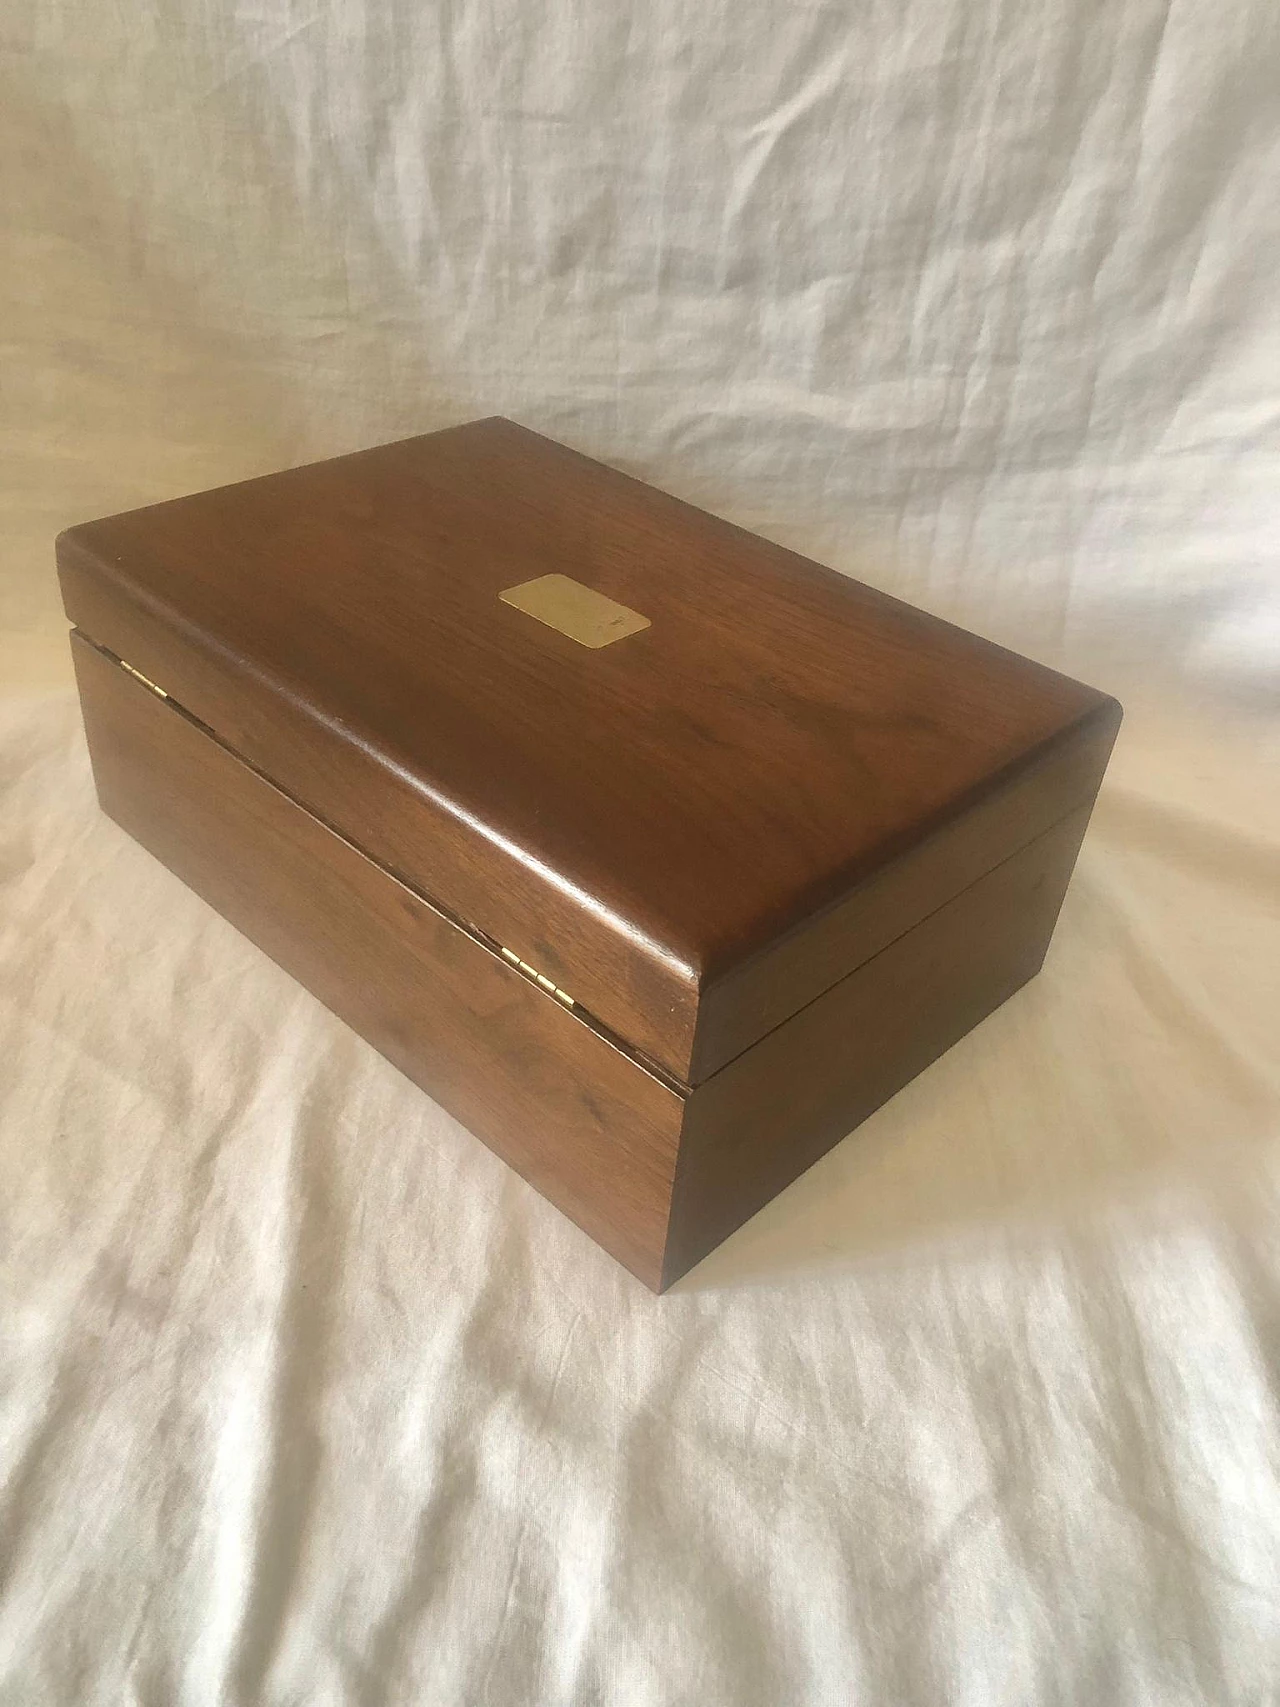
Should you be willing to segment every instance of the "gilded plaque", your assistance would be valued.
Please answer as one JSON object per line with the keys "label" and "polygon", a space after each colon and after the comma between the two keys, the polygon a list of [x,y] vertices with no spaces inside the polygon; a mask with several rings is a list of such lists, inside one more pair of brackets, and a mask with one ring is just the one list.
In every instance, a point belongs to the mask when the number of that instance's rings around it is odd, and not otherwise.
{"label": "gilded plaque", "polygon": [[499,595],[501,600],[587,647],[598,649],[650,627],[649,619],[599,592],[563,574],[553,573],[503,590]]}

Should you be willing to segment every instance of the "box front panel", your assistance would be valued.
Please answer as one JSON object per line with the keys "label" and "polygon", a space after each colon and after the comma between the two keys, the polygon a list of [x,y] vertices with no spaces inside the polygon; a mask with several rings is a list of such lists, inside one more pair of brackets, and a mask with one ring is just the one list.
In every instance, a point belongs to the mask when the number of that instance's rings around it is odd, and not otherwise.
{"label": "box front panel", "polygon": [[79,635],[72,642],[95,777],[103,809],[293,976],[441,1103],[647,1285],[658,1287],[684,1099],[614,1048],[602,1036],[257,774],[188,717]]}

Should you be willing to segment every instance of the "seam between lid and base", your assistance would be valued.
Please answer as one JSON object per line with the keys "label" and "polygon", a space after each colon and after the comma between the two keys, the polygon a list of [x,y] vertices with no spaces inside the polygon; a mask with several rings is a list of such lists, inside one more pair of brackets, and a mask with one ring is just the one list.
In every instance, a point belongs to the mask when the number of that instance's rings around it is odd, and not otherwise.
{"label": "seam between lid and base", "polygon": [[[686,1099],[784,1026],[824,998],[877,957],[1038,839],[1096,798],[1097,787],[1083,793],[1025,843],[1021,843],[919,917],[767,1029],[695,1085],[681,1079],[636,1048],[570,994],[481,927],[468,920],[364,848],[361,844],[251,761],[169,693],[113,651],[75,627],[74,633],[196,728],[239,763],[447,923],[495,957],[665,1088]],[[959,820],[951,819],[937,833]]]}
{"label": "seam between lid and base", "polygon": [[333,822],[283,786],[222,738],[216,731],[135,667],[77,627],[71,632],[100,655],[127,674],[246,769],[444,921],[494,957],[642,1071],[681,1098],[688,1098],[694,1088],[651,1060],[559,986],[481,928],[470,922],[369,852]]}
{"label": "seam between lid and base", "polygon": [[[786,1023],[819,1000],[887,948],[934,915],[953,898],[962,895],[1011,858],[1087,804],[1095,802],[1123,714],[1120,704],[1108,696],[1098,705],[1087,710],[1072,726],[1048,737],[1034,749],[1011,760],[993,779],[1007,791],[1012,791],[1059,758],[1076,742],[1096,737],[1105,724],[1104,711],[1108,704],[1116,720],[1094,780],[1050,820],[1006,849],[957,888],[951,890],[884,941],[878,944],[780,1017],[715,1067],[713,1072],[691,1083],[706,1083]],[[771,956],[784,951],[790,940],[809,934],[892,874],[895,864],[925,854],[932,844],[960,830],[970,816],[1001,798],[1000,786],[974,793],[955,809],[948,811],[917,840],[898,848],[889,861],[869,869],[862,878],[770,941],[762,943],[724,973],[726,978],[735,978],[768,961]],[[691,1064],[697,1065],[699,1053],[696,1030]],[[717,987],[718,976],[702,989]]]}

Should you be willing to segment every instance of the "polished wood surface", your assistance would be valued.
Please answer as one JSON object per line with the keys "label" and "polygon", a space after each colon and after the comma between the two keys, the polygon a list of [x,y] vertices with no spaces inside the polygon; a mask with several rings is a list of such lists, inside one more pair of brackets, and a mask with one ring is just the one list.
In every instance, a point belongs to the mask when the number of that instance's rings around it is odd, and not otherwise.
{"label": "polished wood surface", "polygon": [[649,1287],[668,1286],[1037,970],[1047,945],[1091,808],[1077,808],[915,925],[692,1091],[664,1081],[449,918],[252,769],[175,704],[162,698],[77,634],[72,644],[97,786],[104,810],[458,1118]]}
{"label": "polished wood surface", "polygon": [[73,650],[97,787],[103,808],[206,900],[466,1125],[647,1285],[659,1286],[683,1098],[630,1061],[563,1007],[397,882],[79,636],[73,636]]}
{"label": "polished wood surface", "polygon": [[[490,420],[74,528],[58,544],[67,613],[94,639],[168,689],[227,744],[392,871],[541,970],[644,1055],[690,1084],[710,1075],[1050,822],[1093,796],[1118,714],[1104,697],[501,420]],[[545,574],[567,574],[650,620],[648,629],[592,650],[499,599],[500,591]]]}

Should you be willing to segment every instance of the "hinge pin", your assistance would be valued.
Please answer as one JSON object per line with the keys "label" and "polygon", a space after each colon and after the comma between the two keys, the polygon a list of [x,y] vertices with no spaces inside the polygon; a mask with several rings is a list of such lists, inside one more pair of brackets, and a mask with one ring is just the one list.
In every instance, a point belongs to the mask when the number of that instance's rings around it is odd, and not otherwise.
{"label": "hinge pin", "polygon": [[575,1006],[574,999],[565,991],[522,959],[511,949],[501,946],[501,954],[505,960],[537,985],[552,995],[564,1005],[570,1008]]}
{"label": "hinge pin", "polygon": [[125,660],[119,659],[121,667],[155,694],[166,700],[169,696],[165,691]]}

